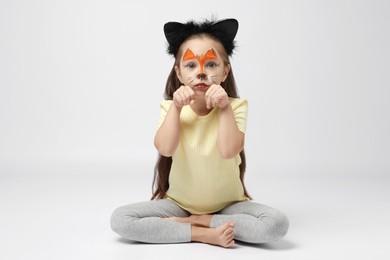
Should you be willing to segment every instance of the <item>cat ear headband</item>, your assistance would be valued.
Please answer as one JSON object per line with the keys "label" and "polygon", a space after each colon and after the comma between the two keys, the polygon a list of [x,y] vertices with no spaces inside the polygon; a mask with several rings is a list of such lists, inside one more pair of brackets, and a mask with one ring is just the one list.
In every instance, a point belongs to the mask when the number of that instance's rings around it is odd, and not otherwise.
{"label": "cat ear headband", "polygon": [[167,22],[164,26],[164,33],[169,45],[167,49],[168,54],[176,56],[181,44],[188,38],[193,35],[205,33],[214,37],[220,41],[224,47],[228,55],[231,56],[235,47],[234,40],[238,30],[238,21],[235,19],[224,19],[226,20],[214,21],[205,21],[201,23],[197,23],[193,21],[190,21],[186,23],[172,22]]}

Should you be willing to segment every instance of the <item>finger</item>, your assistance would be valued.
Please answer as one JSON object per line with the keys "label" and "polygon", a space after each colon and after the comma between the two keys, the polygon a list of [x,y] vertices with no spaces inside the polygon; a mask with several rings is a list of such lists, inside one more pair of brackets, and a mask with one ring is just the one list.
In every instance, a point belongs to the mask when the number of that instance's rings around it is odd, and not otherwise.
{"label": "finger", "polygon": [[179,94],[175,92],[173,95],[173,101],[176,107],[177,106],[179,108],[182,106],[180,102],[180,98]]}
{"label": "finger", "polygon": [[182,91],[182,90],[177,93],[178,99],[178,101],[181,105],[182,106],[186,105],[185,104],[185,97]]}
{"label": "finger", "polygon": [[180,95],[181,96],[183,105],[186,105],[187,101],[187,97],[186,90],[183,88],[182,90],[181,88]]}
{"label": "finger", "polygon": [[209,94],[205,94],[205,98],[204,96],[205,100],[207,109],[209,109],[211,104],[210,99],[210,98]]}
{"label": "finger", "polygon": [[207,91],[206,90],[205,96],[209,96],[212,95],[213,91],[214,93],[216,89],[216,85],[212,84],[214,85],[211,85]]}
{"label": "finger", "polygon": [[222,88],[218,90],[217,93],[214,94],[214,98],[213,103],[214,101],[214,106],[223,107],[229,102],[229,100],[228,96],[226,92],[223,88]]}
{"label": "finger", "polygon": [[212,100],[215,90],[216,92],[215,86],[217,85],[213,85],[206,91],[205,95],[205,99],[207,108],[211,108],[212,106]]}
{"label": "finger", "polygon": [[217,95],[213,95],[211,102],[213,107],[216,107],[218,105],[219,97]]}
{"label": "finger", "polygon": [[190,95],[188,91],[189,86],[183,86],[180,88],[180,92],[182,99],[183,105],[188,105],[190,102]]}
{"label": "finger", "polygon": [[224,94],[222,93],[216,93],[213,98],[213,105],[214,107],[219,106],[220,102],[223,100],[224,96]]}
{"label": "finger", "polygon": [[193,89],[189,87],[188,88],[187,90],[190,96],[190,104],[194,104],[196,100],[196,95]]}
{"label": "finger", "polygon": [[221,91],[216,90],[216,91],[212,93],[211,99],[211,103],[212,107],[214,107],[218,106],[220,100],[222,96],[223,95],[219,92]]}
{"label": "finger", "polygon": [[187,90],[190,95],[191,100],[195,100],[196,95],[195,94],[194,90],[190,87],[188,85]]}
{"label": "finger", "polygon": [[185,96],[185,100],[186,104],[189,104],[194,98],[193,99],[193,94],[194,94],[191,88],[187,87],[188,88],[183,89],[183,93]]}

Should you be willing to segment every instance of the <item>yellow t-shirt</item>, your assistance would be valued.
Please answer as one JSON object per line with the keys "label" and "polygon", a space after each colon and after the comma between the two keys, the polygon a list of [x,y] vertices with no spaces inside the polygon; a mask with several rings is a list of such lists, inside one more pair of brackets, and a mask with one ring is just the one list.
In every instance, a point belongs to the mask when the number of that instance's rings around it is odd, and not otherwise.
{"label": "yellow t-shirt", "polygon": [[[192,214],[207,214],[217,212],[233,202],[249,200],[244,194],[244,190],[240,178],[239,166],[242,160],[239,155],[231,159],[226,159],[222,158],[218,150],[217,143],[217,136],[219,121],[219,109],[215,108],[208,114],[204,116],[199,116],[192,110],[190,106],[184,106],[180,114],[181,134],[179,144],[175,152],[172,157],[172,164],[169,179],[169,188],[166,194],[166,198],[171,200]],[[238,128],[241,132],[245,133],[246,127],[247,110],[248,106],[246,100],[235,98],[229,98]],[[159,127],[162,123],[172,102],[171,100],[165,100],[161,102],[161,113]]]}

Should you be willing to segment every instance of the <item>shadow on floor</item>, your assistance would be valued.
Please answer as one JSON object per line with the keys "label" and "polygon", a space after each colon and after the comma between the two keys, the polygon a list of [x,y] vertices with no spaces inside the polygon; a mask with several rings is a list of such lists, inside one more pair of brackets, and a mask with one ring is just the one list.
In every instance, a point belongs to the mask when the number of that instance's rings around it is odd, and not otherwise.
{"label": "shadow on floor", "polygon": [[240,245],[249,247],[262,249],[269,250],[279,251],[284,250],[291,250],[297,248],[297,245],[296,245],[289,241],[283,239],[275,242],[270,243],[258,244],[252,244],[239,241],[236,241],[237,244]]}
{"label": "shadow on floor", "polygon": [[[237,245],[243,246],[244,247],[248,247],[261,249],[277,251],[286,250],[291,250],[297,248],[297,245],[294,244],[286,240],[278,240],[280,241],[272,242],[273,243],[255,244],[247,243],[239,241],[235,241]],[[129,240],[123,238],[119,238],[116,240],[120,243],[132,245],[164,245],[162,244],[151,244],[140,242]]]}

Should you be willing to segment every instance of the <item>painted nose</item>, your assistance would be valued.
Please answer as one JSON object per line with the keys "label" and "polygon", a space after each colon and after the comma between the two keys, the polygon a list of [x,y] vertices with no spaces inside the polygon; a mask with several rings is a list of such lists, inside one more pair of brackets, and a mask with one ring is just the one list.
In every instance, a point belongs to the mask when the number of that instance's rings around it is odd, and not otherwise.
{"label": "painted nose", "polygon": [[198,79],[202,79],[203,80],[207,78],[207,75],[203,73],[199,73],[197,76]]}

